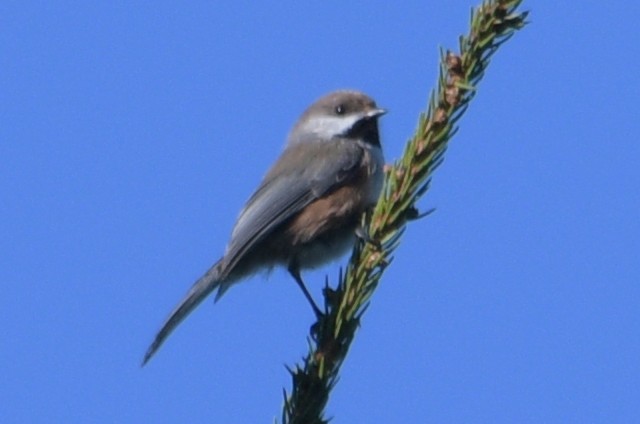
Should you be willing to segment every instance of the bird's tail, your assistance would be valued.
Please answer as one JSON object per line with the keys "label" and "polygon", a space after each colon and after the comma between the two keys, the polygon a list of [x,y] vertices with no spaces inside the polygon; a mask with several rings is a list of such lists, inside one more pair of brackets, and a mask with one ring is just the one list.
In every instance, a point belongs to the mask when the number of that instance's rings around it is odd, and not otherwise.
{"label": "bird's tail", "polygon": [[172,332],[211,292],[217,288],[219,289],[218,295],[215,300],[227,289],[230,284],[226,279],[221,276],[221,260],[213,266],[199,279],[194,284],[187,294],[171,313],[156,336],[154,340],[146,352],[142,362],[143,367],[157,351]]}

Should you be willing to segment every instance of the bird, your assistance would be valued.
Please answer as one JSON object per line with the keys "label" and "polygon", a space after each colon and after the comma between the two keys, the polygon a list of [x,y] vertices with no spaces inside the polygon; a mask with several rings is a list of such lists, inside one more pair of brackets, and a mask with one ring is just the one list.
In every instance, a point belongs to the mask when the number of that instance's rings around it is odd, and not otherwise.
{"label": "bird", "polygon": [[305,110],[290,131],[285,148],[239,214],[223,256],[199,278],[169,315],[144,355],[142,367],[148,362],[178,325],[207,297],[216,290],[215,302],[234,284],[261,270],[284,266],[302,290],[317,316],[323,315],[302,281],[301,269],[312,269],[339,258],[353,247],[358,237],[367,237],[360,225],[362,214],[375,205],[382,189],[384,160],[380,139],[378,119],[387,112],[365,93],[354,90],[338,90],[322,96]]}

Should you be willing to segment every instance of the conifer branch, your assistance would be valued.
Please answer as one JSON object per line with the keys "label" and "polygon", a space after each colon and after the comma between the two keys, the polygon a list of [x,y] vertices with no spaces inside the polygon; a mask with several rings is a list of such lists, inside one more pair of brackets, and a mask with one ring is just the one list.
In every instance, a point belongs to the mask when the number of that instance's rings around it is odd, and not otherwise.
{"label": "conifer branch", "polygon": [[386,170],[383,192],[373,212],[363,219],[364,228],[368,229],[367,235],[371,240],[357,243],[345,273],[340,272],[338,287],[332,290],[327,282],[324,289],[325,315],[314,324],[308,341],[309,351],[302,363],[289,370],[292,377],[292,391],[290,395],[284,391],[283,424],[325,424],[324,409],[328,401],[330,392],[337,382],[339,370],[346,356],[362,317],[385,269],[390,263],[394,252],[406,227],[406,222],[422,217],[415,205],[428,189],[431,175],[442,161],[448,142],[456,132],[458,122],[476,93],[476,88],[489,64],[491,58],[498,48],[526,24],[527,12],[516,11],[523,0],[488,0],[472,11],[470,33],[459,40],[459,53],[442,50],[438,86],[431,94],[427,111],[420,114],[417,130],[407,144],[400,160]]}

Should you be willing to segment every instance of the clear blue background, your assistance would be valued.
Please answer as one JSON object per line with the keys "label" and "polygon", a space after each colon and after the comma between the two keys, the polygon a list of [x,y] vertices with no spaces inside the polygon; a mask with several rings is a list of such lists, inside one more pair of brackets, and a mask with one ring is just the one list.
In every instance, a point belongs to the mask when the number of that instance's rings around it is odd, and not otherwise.
{"label": "clear blue background", "polygon": [[[162,321],[194,280],[221,255],[238,211],[281,150],[289,128],[308,104],[327,91],[347,87],[363,89],[390,111],[381,124],[387,160],[398,158],[437,77],[438,46],[456,47],[458,35],[468,30],[470,1],[403,1],[379,6],[369,2],[202,2],[4,2],[0,7],[0,278],[2,292],[0,352],[0,423],[50,422],[189,423],[267,423],[280,416],[283,389],[291,386],[284,364],[293,365],[306,351],[305,337],[314,318],[306,302],[284,271],[256,277],[233,288],[217,305],[208,300],[181,326],[147,367],[139,368],[141,357]],[[366,315],[327,409],[336,423],[640,422],[640,154],[638,2],[582,2],[528,1],[532,23],[501,49],[491,64],[421,207],[438,209],[430,218],[412,224]],[[305,275],[317,298],[326,273],[335,281],[339,263]]]}

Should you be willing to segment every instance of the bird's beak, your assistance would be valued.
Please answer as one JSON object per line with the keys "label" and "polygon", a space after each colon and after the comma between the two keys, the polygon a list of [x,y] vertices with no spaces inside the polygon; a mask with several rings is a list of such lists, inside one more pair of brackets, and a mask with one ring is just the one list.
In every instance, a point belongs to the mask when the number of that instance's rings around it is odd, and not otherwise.
{"label": "bird's beak", "polygon": [[365,116],[368,118],[376,118],[381,116],[387,113],[387,111],[386,109],[378,108],[374,108],[376,109],[369,110],[366,114]]}

